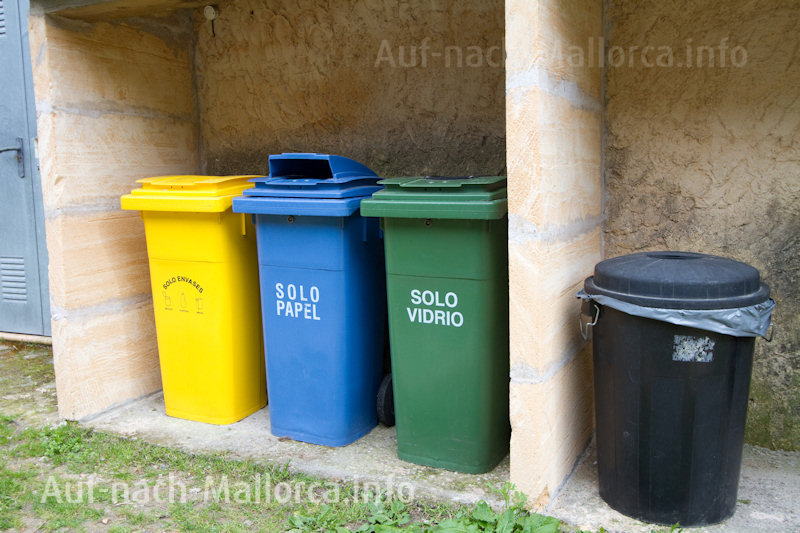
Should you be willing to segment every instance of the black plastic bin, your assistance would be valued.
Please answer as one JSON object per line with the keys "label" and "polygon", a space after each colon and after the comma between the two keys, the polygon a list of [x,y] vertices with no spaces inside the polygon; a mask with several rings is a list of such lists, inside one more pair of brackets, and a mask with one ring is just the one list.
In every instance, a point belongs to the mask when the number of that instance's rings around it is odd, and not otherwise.
{"label": "black plastic bin", "polygon": [[740,469],[755,337],[766,335],[774,302],[769,297],[769,287],[761,281],[756,268],[725,258],[685,252],[654,252],[628,255],[600,262],[578,296],[584,299],[584,320],[593,326],[596,425],[600,496],[612,507],[626,515],[652,523],[687,526],[714,524],[730,517],[734,513]]}

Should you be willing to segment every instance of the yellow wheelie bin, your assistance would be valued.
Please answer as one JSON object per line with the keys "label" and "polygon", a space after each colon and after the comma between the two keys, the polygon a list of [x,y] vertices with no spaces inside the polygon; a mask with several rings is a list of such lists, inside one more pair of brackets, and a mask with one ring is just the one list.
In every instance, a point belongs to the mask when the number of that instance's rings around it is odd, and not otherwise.
{"label": "yellow wheelie bin", "polygon": [[249,215],[232,213],[231,207],[233,198],[252,186],[247,180],[254,176],[165,176],[138,180],[142,186],[121,198],[122,209],[139,210],[144,221],[166,412],[169,416],[216,424],[227,424],[240,420],[266,405],[266,385],[262,335],[255,230]]}

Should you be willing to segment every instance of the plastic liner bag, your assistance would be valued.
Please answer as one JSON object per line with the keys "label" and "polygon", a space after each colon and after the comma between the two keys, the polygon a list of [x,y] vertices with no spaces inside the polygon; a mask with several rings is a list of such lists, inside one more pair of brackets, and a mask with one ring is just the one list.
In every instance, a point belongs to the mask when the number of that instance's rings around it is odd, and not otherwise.
{"label": "plastic liner bag", "polygon": [[763,337],[770,342],[772,338],[772,331],[767,338],[767,333],[771,325],[771,315],[776,303],[771,298],[757,304],[744,307],[735,308],[695,310],[687,309],[670,309],[646,307],[622,301],[605,295],[595,294],[589,294],[582,290],[577,293],[576,297],[588,302],[594,302],[600,305],[609,307],[630,315],[657,320],[677,325],[690,327],[738,337]]}

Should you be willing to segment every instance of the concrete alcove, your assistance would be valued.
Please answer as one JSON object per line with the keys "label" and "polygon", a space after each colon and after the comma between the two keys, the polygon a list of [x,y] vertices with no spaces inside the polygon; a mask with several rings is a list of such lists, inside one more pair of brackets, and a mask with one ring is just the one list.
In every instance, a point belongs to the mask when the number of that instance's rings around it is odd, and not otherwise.
{"label": "concrete alcove", "polygon": [[[355,158],[383,175],[444,174],[508,174],[509,196],[511,478],[538,506],[550,502],[592,437],[593,417],[590,345],[579,336],[576,292],[601,258],[640,249],[677,248],[723,254],[755,264],[774,286],[782,327],[771,348],[759,347],[752,412],[767,432],[750,431],[754,442],[797,448],[795,370],[789,362],[797,350],[797,318],[783,310],[797,293],[798,143],[800,109],[790,90],[800,84],[796,47],[782,49],[772,28],[798,14],[769,2],[732,9],[725,19],[709,6],[686,11],[675,3],[577,1],[412,1],[407,3],[221,0],[213,24],[202,15],[206,2],[155,0],[34,0],[30,24],[53,315],[53,342],[60,414],[78,420],[156,391],[160,383],[144,235],[138,215],[119,210],[119,198],[143,176],[189,173],[264,173],[268,153],[291,151],[331,152]],[[750,51],[747,66],[709,69],[648,68],[631,51],[617,68],[601,60],[613,46],[685,46],[686,38],[716,46],[727,31],[729,50],[740,44]],[[766,390],[782,391],[774,401]]]}

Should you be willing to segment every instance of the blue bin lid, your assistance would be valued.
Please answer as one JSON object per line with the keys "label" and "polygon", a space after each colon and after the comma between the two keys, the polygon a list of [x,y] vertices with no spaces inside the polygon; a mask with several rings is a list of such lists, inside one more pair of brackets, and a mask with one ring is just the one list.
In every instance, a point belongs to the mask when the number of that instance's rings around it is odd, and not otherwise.
{"label": "blue bin lid", "polygon": [[269,176],[250,179],[256,186],[245,191],[242,196],[234,199],[233,212],[263,214],[334,216],[349,216],[359,209],[360,201],[382,188],[378,183],[379,177],[372,170],[358,162],[342,156],[312,153],[285,153],[269,156]]}

